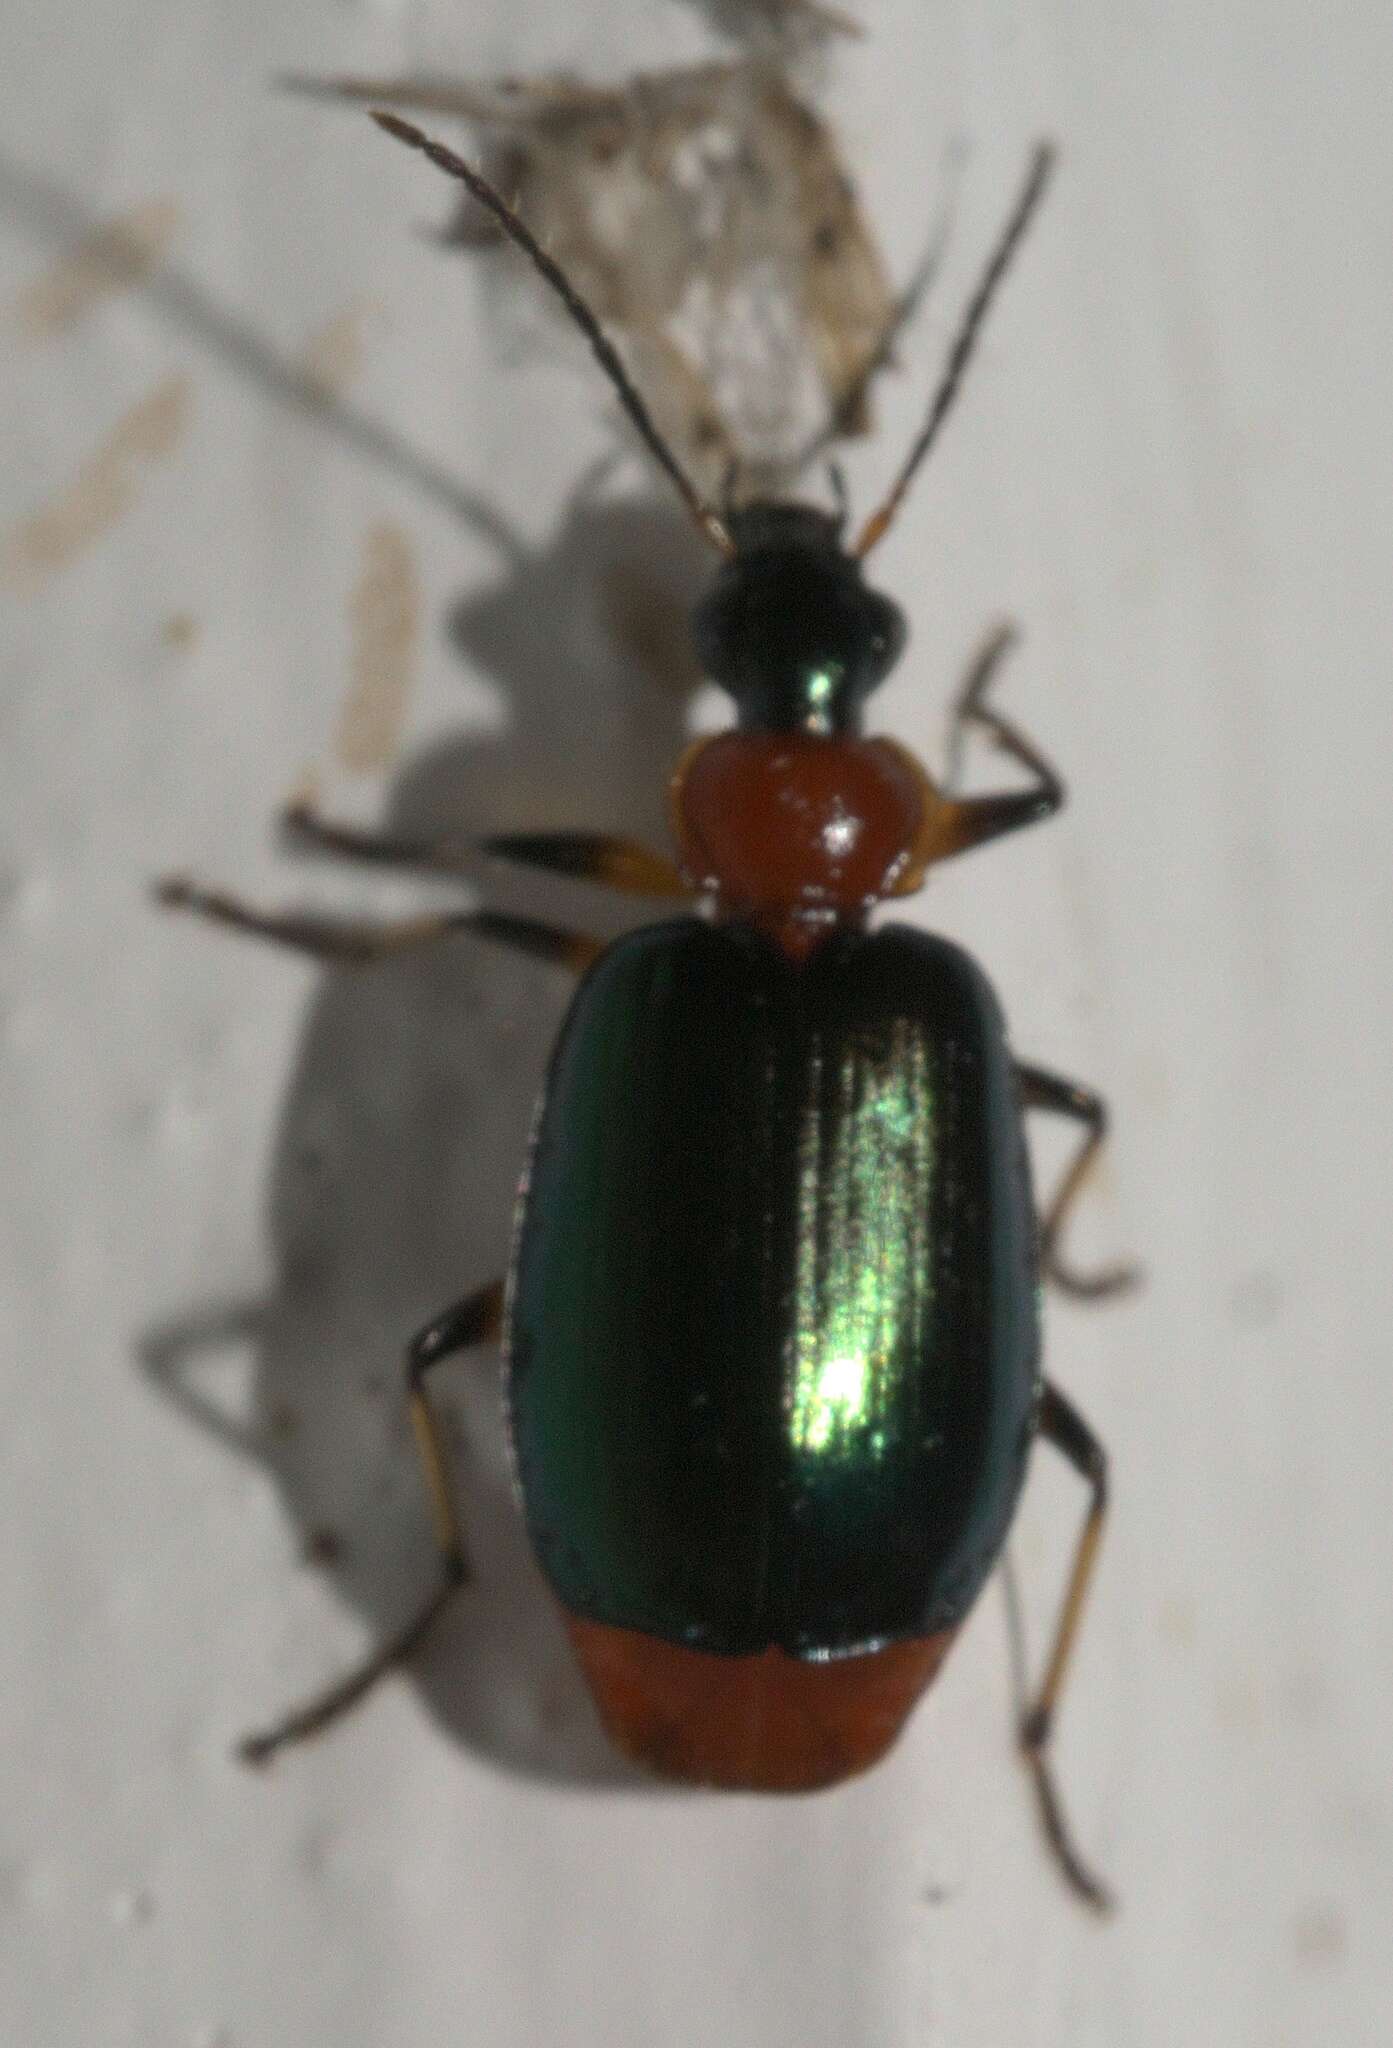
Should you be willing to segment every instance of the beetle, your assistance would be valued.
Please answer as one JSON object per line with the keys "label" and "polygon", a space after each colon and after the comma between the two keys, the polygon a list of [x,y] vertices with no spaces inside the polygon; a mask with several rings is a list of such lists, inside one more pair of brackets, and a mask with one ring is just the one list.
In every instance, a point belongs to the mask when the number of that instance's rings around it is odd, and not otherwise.
{"label": "beetle", "polygon": [[[470,165],[397,115],[375,113],[378,124],[469,187],[559,295],[722,564],[693,618],[701,665],[736,704],[734,728],[689,746],[670,783],[676,860],[624,839],[584,833],[503,835],[477,842],[486,853],[685,906],[607,946],[554,926],[480,909],[374,925],[265,914],[180,877],[158,885],[162,901],[330,960],[361,962],[472,931],[582,973],[549,1068],[522,1183],[509,1279],[469,1293],[408,1345],[405,1383],[443,1558],[439,1585],[397,1636],[327,1694],[242,1745],[254,1763],[326,1725],[418,1646],[470,1573],[428,1377],[443,1358],[502,1339],[517,1482],[536,1557],[555,1594],[604,1726],[618,1748],[668,1778],[741,1789],[804,1791],[841,1782],[884,1754],[939,1667],[1005,1544],[1035,1439],[1058,1450],[1087,1483],[1088,1502],[1045,1670],[1019,1729],[1049,1843],[1074,1891],[1096,1908],[1108,1897],[1072,1845],[1048,1765],[1048,1743],[1105,1521],[1108,1470],[1101,1442],[1040,1366],[1039,1279],[1097,1298],[1130,1285],[1130,1267],[1080,1275],[1063,1257],[1060,1232],[1107,1128],[1100,1095],[1012,1055],[994,990],[967,952],[916,927],[867,927],[873,906],[917,890],[932,864],[1057,813],[1065,790],[1050,762],[990,699],[1011,629],[990,636],[957,699],[954,733],[974,725],[1029,775],[1025,786],[969,797],[942,786],[896,741],[863,734],[864,705],[905,644],[904,616],[863,574],[954,402],[988,307],[1046,187],[1053,152],[1042,144],[962,321],[925,422],[884,502],[847,546],[841,517],[793,500],[709,506],[663,439],[599,321],[512,209]],[[290,821],[314,845],[363,860],[449,869],[452,851],[336,825],[301,805]],[[1073,1119],[1081,1141],[1038,1221],[1023,1135],[1030,1109]]]}

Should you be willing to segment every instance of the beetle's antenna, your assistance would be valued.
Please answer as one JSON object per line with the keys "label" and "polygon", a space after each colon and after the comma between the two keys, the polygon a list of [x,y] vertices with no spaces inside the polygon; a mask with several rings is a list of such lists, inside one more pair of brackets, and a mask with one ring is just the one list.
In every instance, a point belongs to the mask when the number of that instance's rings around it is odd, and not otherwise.
{"label": "beetle's antenna", "polygon": [[1035,149],[1023,188],[963,317],[924,424],[888,496],[863,527],[851,551],[858,558],[864,558],[887,533],[915,475],[930,450],[957,395],[989,307],[1043,196],[1055,159],[1054,148],[1042,142]]}
{"label": "beetle's antenna", "polygon": [[893,362],[900,336],[915,316],[940,267],[943,235],[938,232],[912,276],[897,298],[876,343],[822,425],[812,434],[792,460],[791,473],[798,478],[831,446],[854,432],[876,377]]}
{"label": "beetle's antenna", "polygon": [[426,155],[438,168],[465,184],[475,199],[493,215],[511,240],[526,254],[581,329],[643,441],[674,484],[706,539],[723,554],[732,555],[736,548],[727,527],[701,495],[659,429],[597,317],[557,263],[544,251],[523,221],[486,179],[454,152],[391,112],[372,110],[372,119],[389,134]]}

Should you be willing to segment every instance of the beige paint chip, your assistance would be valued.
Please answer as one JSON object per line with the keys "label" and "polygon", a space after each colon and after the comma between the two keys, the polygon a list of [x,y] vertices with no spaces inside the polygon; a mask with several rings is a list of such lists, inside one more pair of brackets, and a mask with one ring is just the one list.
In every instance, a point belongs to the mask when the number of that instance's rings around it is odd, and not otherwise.
{"label": "beige paint chip", "polygon": [[155,199],[101,225],[22,291],[15,303],[14,318],[19,331],[30,340],[43,340],[69,330],[104,299],[143,283],[163,262],[180,222],[180,210],[172,199]]}
{"label": "beige paint chip", "polygon": [[421,594],[409,541],[397,527],[382,522],[366,535],[360,573],[349,602],[353,645],[350,688],[340,719],[334,750],[340,765],[354,772],[370,772],[387,767],[395,757],[408,710],[420,632]]}
{"label": "beige paint chip", "polygon": [[32,595],[51,577],[67,568],[128,511],[135,500],[142,465],[167,459],[175,452],[187,428],[191,404],[191,384],[187,376],[174,373],[131,409],[87,460],[67,488],[13,530],[0,554],[0,583],[21,594]]}
{"label": "beige paint chip", "polygon": [[339,397],[361,373],[365,363],[367,331],[370,321],[382,311],[380,303],[370,298],[362,297],[353,300],[310,336],[302,356],[302,373],[307,384],[316,396],[325,401]]}

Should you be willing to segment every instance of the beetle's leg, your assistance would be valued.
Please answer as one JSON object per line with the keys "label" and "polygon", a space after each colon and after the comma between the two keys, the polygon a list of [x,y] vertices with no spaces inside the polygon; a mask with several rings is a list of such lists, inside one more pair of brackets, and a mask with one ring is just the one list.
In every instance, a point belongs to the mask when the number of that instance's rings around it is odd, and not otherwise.
{"label": "beetle's leg", "polygon": [[169,877],[156,884],[156,899],[167,907],[186,909],[229,928],[264,938],[323,961],[350,966],[365,965],[462,934],[474,934],[512,947],[534,957],[583,972],[603,948],[603,941],[524,917],[483,910],[426,915],[385,923],[327,917],[306,913],[266,914],[224,893],[202,887],[183,877]]}
{"label": "beetle's leg", "polygon": [[1045,1383],[1038,1423],[1040,1434],[1066,1457],[1091,1487],[1091,1497],[1068,1580],[1051,1650],[1037,1695],[1023,1718],[1020,1731],[1021,1748],[1032,1773],[1046,1837],[1069,1885],[1094,1909],[1105,1912],[1112,1905],[1108,1892],[1081,1861],[1070,1835],[1046,1756],[1052,1725],[1097,1556],[1107,1502],[1107,1460],[1103,1447],[1069,1401],[1049,1382]]}
{"label": "beetle's leg", "polygon": [[690,897],[693,893],[673,862],[626,837],[584,832],[490,835],[475,840],[450,838],[426,841],[369,832],[320,817],[309,805],[299,802],[286,810],[283,823],[294,836],[322,850],[376,865],[403,866],[444,874],[468,874],[471,857],[486,856],[538,867],[629,893],[653,897]]}
{"label": "beetle's leg", "polygon": [[691,899],[694,893],[674,862],[630,839],[584,832],[495,835],[479,842],[483,851],[496,857],[603,884],[620,892],[651,897]]}
{"label": "beetle's leg", "polygon": [[973,797],[946,797],[934,833],[932,859],[945,858],[1054,815],[1065,802],[1065,786],[1051,763],[1020,730],[988,704],[987,697],[1001,662],[1017,638],[1015,626],[1004,622],[987,637],[972,664],[954,708],[949,740],[948,789],[956,785],[963,734],[968,725],[976,725],[988,733],[997,747],[1033,773],[1036,782],[1028,788]]}
{"label": "beetle's leg", "polygon": [[1083,1139],[1048,1203],[1040,1222],[1040,1261],[1045,1274],[1065,1292],[1082,1299],[1099,1299],[1132,1289],[1141,1279],[1140,1267],[1123,1262],[1091,1274],[1078,1272],[1060,1253],[1059,1242],[1064,1223],[1107,1134],[1108,1116],[1105,1100],[1094,1091],[1038,1067],[1017,1062],[1016,1069],[1024,1107],[1067,1116],[1086,1126]]}
{"label": "beetle's leg", "polygon": [[273,1726],[244,1738],[237,1748],[243,1762],[262,1765],[284,1746],[316,1735],[361,1700],[380,1679],[409,1659],[428,1635],[453,1596],[470,1578],[467,1554],[450,1487],[446,1449],[438,1420],[425,1391],[425,1376],[443,1360],[463,1350],[496,1339],[502,1323],[503,1282],[496,1281],[465,1298],[428,1325],[413,1339],[406,1351],[406,1377],[409,1409],[416,1436],[442,1562],[441,1581],[407,1624],[357,1668],[310,1703],[289,1714]]}

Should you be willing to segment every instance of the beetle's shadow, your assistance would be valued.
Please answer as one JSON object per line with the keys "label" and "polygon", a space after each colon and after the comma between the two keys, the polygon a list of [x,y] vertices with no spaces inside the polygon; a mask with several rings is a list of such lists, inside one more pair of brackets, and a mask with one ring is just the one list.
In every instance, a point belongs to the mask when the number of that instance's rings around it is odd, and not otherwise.
{"label": "beetle's shadow", "polygon": [[[435,1312],[505,1269],[514,1193],[536,1092],[570,987],[560,972],[467,939],[366,970],[328,972],[311,1002],[277,1140],[269,1209],[276,1283],[257,1305],[201,1307],[146,1335],[144,1368],[168,1399],[271,1472],[304,1557],[324,1569],[373,1642],[398,1628],[438,1572],[417,1459],[405,1421],[400,1362],[404,1340]],[[414,835],[577,823],[662,841],[663,785],[684,739],[691,671],[673,636],[706,566],[686,524],[664,505],[587,502],[582,494],[543,551],[517,551],[498,582],[454,611],[450,637],[502,690],[510,717],[505,733],[440,745],[406,767],[393,790],[388,825]],[[504,1769],[581,1784],[639,1782],[608,1750],[568,1650],[563,1624],[531,1558],[510,1478],[496,1351],[443,1367],[439,1377],[474,1577],[409,1673],[442,1726]],[[487,873],[489,900],[603,933],[640,920],[650,906],[613,906],[593,891],[506,876]],[[255,1362],[250,1396],[234,1420],[216,1398],[218,1349],[249,1338]],[[265,1671],[247,1671],[247,1722],[299,1702],[281,1698],[269,1642]]]}

